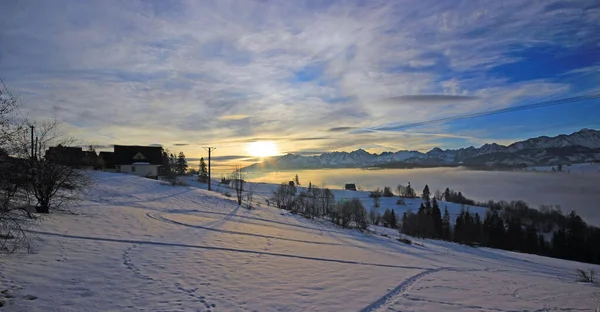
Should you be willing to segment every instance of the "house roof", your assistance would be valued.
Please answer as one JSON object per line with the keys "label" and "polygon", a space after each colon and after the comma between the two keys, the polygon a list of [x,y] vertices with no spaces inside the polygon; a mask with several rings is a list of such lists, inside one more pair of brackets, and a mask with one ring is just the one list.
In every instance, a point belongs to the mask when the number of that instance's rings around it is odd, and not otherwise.
{"label": "house roof", "polygon": [[148,146],[132,146],[114,145],[114,159],[115,165],[130,165],[137,162],[146,162],[150,164],[157,165],[163,165],[163,153],[162,147]]}
{"label": "house roof", "polygon": [[50,160],[62,165],[73,166],[80,166],[82,162],[83,155],[84,155],[81,147],[71,147],[59,145],[55,147],[50,147],[46,152],[46,158],[50,159]]}

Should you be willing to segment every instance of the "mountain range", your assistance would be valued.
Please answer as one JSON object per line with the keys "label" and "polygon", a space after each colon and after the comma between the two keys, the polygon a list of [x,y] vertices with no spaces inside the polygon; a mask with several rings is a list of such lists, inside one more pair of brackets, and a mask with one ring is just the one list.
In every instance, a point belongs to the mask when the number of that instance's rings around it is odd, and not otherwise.
{"label": "mountain range", "polygon": [[567,135],[563,134],[553,137],[542,136],[521,141],[506,146],[493,143],[484,145],[478,148],[472,146],[467,148],[441,150],[438,146],[427,152],[403,150],[395,152],[384,152],[380,154],[370,153],[362,149],[349,152],[332,152],[314,156],[303,156],[295,154],[289,154],[268,159],[245,168],[249,170],[274,169],[307,169],[330,168],[362,168],[369,167],[392,168],[430,167],[451,166],[469,166],[489,168],[518,167],[536,165],[554,165],[600,161],[600,131],[589,129],[583,129],[577,132]]}

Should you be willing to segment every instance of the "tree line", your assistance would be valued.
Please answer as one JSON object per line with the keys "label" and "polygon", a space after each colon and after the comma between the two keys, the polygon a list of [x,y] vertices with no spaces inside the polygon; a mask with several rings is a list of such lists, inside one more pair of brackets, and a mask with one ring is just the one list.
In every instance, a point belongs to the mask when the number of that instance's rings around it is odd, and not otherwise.
{"label": "tree line", "polygon": [[369,219],[366,209],[358,198],[354,198],[347,200],[343,199],[336,202],[333,192],[327,188],[320,188],[309,183],[308,188],[299,192],[296,186],[299,181],[297,175],[292,182],[280,184],[267,202],[279,208],[287,210],[293,213],[302,215],[308,218],[325,218],[338,225],[347,228],[367,229],[369,224]]}
{"label": "tree line", "polygon": [[[417,213],[409,211],[402,214],[400,233],[416,237],[438,239],[476,246],[484,246],[501,249],[591,263],[600,264],[600,229],[586,223],[574,210],[565,216],[559,207],[542,206],[539,210],[531,208],[523,201],[502,202],[495,202],[491,201],[487,203],[488,209],[484,217],[477,213],[473,213],[463,207],[452,223],[446,206],[442,215],[437,197],[431,198],[428,186],[426,186],[421,196],[422,202]],[[449,191],[450,195],[460,199],[459,193]]]}

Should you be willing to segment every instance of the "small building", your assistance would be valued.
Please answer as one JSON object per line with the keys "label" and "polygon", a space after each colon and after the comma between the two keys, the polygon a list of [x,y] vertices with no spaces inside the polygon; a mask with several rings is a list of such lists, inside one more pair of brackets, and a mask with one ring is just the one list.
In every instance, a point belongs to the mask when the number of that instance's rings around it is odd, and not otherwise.
{"label": "small building", "polygon": [[114,145],[114,164],[118,172],[128,173],[151,178],[158,178],[159,169],[163,164],[163,151],[162,147],[148,146],[130,146]]}
{"label": "small building", "polygon": [[51,147],[46,151],[45,158],[54,163],[61,165],[68,166],[76,168],[81,168],[83,163],[83,158],[84,154],[81,147],[73,147],[63,146],[59,144],[59,145],[55,147]]}
{"label": "small building", "polygon": [[357,189],[356,190],[356,185],[353,183],[347,183],[349,184],[345,184],[345,190],[347,190],[356,191]]}

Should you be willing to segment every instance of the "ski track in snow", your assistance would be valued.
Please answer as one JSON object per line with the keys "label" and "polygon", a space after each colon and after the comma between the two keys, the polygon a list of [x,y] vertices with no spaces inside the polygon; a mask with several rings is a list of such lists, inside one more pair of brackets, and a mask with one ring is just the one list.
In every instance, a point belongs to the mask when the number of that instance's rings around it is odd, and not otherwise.
{"label": "ski track in snow", "polygon": [[105,310],[174,311],[358,311],[364,312],[397,311],[593,311],[600,306],[600,288],[574,282],[574,269],[596,266],[484,248],[473,248],[445,242],[413,239],[421,244],[406,245],[396,241],[397,232],[387,229],[373,229],[377,234],[342,229],[322,220],[309,220],[272,207],[260,207],[250,210],[237,206],[230,198],[193,187],[170,187],[151,180],[130,176],[103,173],[95,175],[96,185],[82,204],[78,215],[56,215],[31,232],[39,237],[40,249],[36,254],[0,259],[0,290],[9,289],[16,294],[0,311],[101,311]]}

